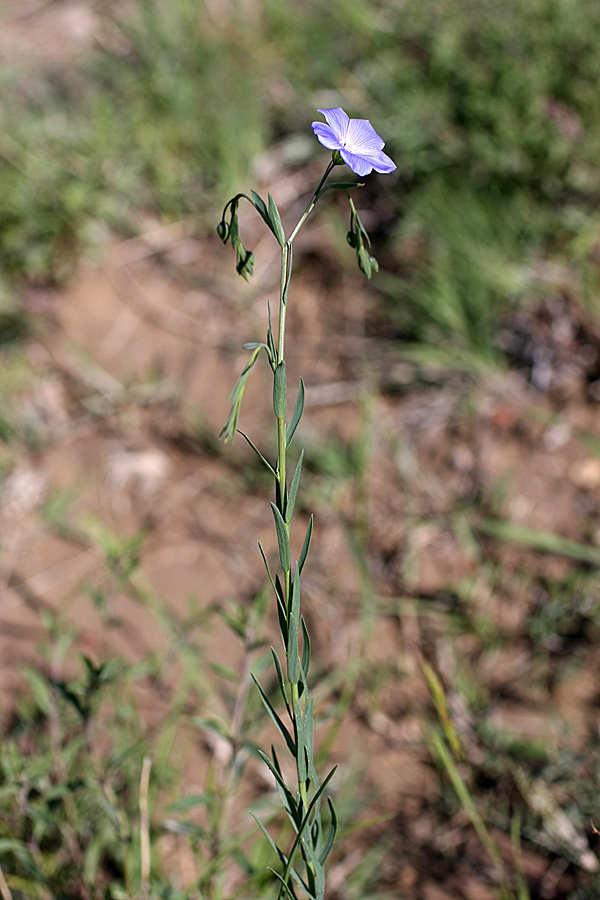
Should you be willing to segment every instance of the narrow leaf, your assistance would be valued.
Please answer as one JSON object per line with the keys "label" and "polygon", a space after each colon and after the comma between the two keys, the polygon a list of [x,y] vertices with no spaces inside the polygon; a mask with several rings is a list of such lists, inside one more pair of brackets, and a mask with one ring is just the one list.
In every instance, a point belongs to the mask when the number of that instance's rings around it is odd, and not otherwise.
{"label": "narrow leaf", "polygon": [[323,900],[325,889],[325,878],[323,866],[312,845],[310,838],[303,838],[302,845],[310,864],[307,868],[309,874],[312,874],[314,882],[314,894],[315,900]]}
{"label": "narrow leaf", "polygon": [[270,302],[268,302],[268,321],[267,342],[270,349],[270,360],[273,371],[275,370],[277,363],[277,351],[273,335],[272,326],[272,320]]}
{"label": "narrow leaf", "polygon": [[332,848],[337,832],[338,821],[333,803],[328,796],[327,800],[331,816],[331,821],[326,842],[320,856],[320,860],[321,864],[324,864]]}
{"label": "narrow leaf", "polygon": [[283,248],[283,252],[285,265],[285,282],[281,294],[281,299],[284,306],[287,305],[287,301],[291,279],[293,254],[293,249],[291,244],[286,243]]}
{"label": "narrow leaf", "polygon": [[288,624],[288,617],[284,590],[278,575],[276,573],[275,582],[276,586],[278,619],[284,644],[287,646]]}
{"label": "narrow leaf", "polygon": [[291,567],[291,555],[289,537],[286,525],[280,511],[274,503],[271,503],[276,527],[281,566],[284,571],[290,571]]}
{"label": "narrow leaf", "polygon": [[308,779],[308,768],[306,762],[306,745],[305,722],[298,701],[295,700],[294,705],[297,745],[297,753],[296,757],[298,778],[299,783],[305,783]]}
{"label": "narrow leaf", "polygon": [[300,823],[298,816],[298,807],[295,798],[285,783],[280,773],[269,758],[260,748],[258,752],[261,758],[273,775],[281,798],[295,831],[297,831]]}
{"label": "narrow leaf", "polygon": [[286,727],[277,713],[274,709],[257,679],[252,675],[251,677],[257,686],[266,709],[287,745],[290,752],[295,758],[296,755],[296,747],[294,742]]}
{"label": "narrow leaf", "polygon": [[273,231],[273,226],[270,219],[266,204],[259,194],[252,190],[251,189],[252,202],[255,208],[268,227]]}
{"label": "narrow leaf", "polygon": [[271,651],[273,658],[276,670],[281,694],[291,718],[291,712],[286,692],[282,668],[277,653],[273,647],[271,647]]}
{"label": "narrow leaf", "polygon": [[274,469],[266,459],[261,453],[256,446],[248,436],[241,429],[237,429],[237,433],[241,435],[248,443],[269,471],[275,478],[277,477]]}
{"label": "narrow leaf", "polygon": [[295,853],[307,827],[309,824],[312,813],[321,796],[335,773],[337,766],[335,766],[326,777],[322,784],[315,793],[310,803],[302,821],[300,828],[289,854],[283,880],[287,881],[289,878]]}
{"label": "narrow leaf", "polygon": [[259,540],[258,544],[259,548],[269,579],[274,591],[277,598],[278,598],[278,592],[275,581],[273,579],[267,559],[264,551]]}
{"label": "narrow leaf", "polygon": [[305,680],[308,676],[311,657],[311,647],[310,638],[304,617],[301,617],[301,626],[303,638],[302,669]]}
{"label": "narrow leaf", "polygon": [[300,609],[300,576],[298,564],[296,565],[292,588],[291,599],[291,607],[288,625],[287,660],[287,673],[289,681],[293,685],[297,684],[299,679],[299,631]]}
{"label": "narrow leaf", "polygon": [[303,379],[300,378],[298,393],[290,421],[287,426],[286,431],[286,446],[289,447],[295,432],[301,419],[304,410],[305,400],[305,388]]}
{"label": "narrow leaf", "polygon": [[285,246],[285,236],[279,212],[271,194],[269,192],[268,197],[268,204],[269,214],[272,225],[273,231],[281,247]]}
{"label": "narrow leaf", "polygon": [[298,565],[300,573],[302,572],[308,553],[313,529],[313,515],[311,514],[309,521],[305,538],[299,560]]}
{"label": "narrow leaf", "polygon": [[283,865],[287,867],[288,860],[283,851],[281,851],[259,819],[251,812],[250,814],[266,837],[269,844],[279,858]]}
{"label": "narrow leaf", "polygon": [[273,397],[273,404],[275,415],[278,419],[284,419],[287,409],[287,394],[286,373],[285,362],[281,361],[277,366],[274,374]]}
{"label": "narrow leaf", "polygon": [[364,183],[340,182],[332,182],[324,187],[321,191],[320,195],[331,189],[343,189],[345,190],[349,188],[359,188],[364,186]]}
{"label": "narrow leaf", "polygon": [[[284,878],[275,870],[270,867],[266,867],[281,883],[282,887],[280,890],[279,897],[281,897],[281,889],[283,889],[290,900],[298,900],[289,882],[284,880]],[[306,886],[298,874],[293,869],[293,873],[298,881],[306,892],[310,900],[317,900],[314,896],[306,887]]]}
{"label": "narrow leaf", "polygon": [[304,455],[304,450],[302,450],[292,479],[286,504],[286,512],[285,521],[289,524],[293,516],[294,509],[299,486]]}

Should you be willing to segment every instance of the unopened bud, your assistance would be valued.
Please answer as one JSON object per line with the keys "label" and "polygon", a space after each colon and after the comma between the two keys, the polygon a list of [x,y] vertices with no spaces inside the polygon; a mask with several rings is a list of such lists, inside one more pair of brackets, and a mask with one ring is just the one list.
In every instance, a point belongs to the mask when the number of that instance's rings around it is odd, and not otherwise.
{"label": "unopened bud", "polygon": [[230,230],[228,224],[223,219],[218,225],[216,230],[217,230],[218,235],[223,242],[226,243],[228,239]]}

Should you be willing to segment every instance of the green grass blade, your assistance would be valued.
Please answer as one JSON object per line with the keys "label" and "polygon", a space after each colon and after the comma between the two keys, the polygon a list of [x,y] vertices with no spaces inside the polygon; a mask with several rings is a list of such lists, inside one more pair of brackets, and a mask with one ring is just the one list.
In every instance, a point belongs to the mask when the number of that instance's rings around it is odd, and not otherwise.
{"label": "green grass blade", "polygon": [[600,566],[600,549],[569,539],[554,534],[531,529],[513,523],[500,520],[485,520],[476,524],[477,530],[497,539],[519,543],[536,550],[547,553],[565,556],[578,561]]}

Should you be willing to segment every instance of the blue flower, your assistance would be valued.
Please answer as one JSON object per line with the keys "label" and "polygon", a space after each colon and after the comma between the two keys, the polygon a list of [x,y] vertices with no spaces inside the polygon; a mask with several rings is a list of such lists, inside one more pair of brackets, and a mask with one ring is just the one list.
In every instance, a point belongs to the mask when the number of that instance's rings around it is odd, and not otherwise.
{"label": "blue flower", "polygon": [[379,173],[388,174],[395,170],[396,166],[389,156],[383,152],[384,142],[367,119],[350,119],[343,109],[339,108],[317,110],[325,116],[327,124],[313,121],[312,128],[319,141],[327,148],[338,152],[342,160],[358,175],[362,177],[374,170]]}

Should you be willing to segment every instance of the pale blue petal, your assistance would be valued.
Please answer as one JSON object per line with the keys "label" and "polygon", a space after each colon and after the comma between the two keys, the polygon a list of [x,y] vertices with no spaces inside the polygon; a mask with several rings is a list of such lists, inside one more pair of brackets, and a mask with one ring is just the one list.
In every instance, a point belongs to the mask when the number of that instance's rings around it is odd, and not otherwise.
{"label": "pale blue petal", "polygon": [[347,131],[345,143],[348,150],[359,155],[365,151],[380,151],[384,146],[384,142],[367,119],[351,119]]}
{"label": "pale blue petal", "polygon": [[354,154],[343,148],[340,152],[341,157],[354,173],[362,177],[369,174],[372,170],[373,166],[364,156]]}
{"label": "pale blue petal", "polygon": [[333,132],[338,138],[341,144],[345,144],[350,120],[347,114],[340,108],[331,108],[329,109],[319,109],[318,112],[322,113]]}
{"label": "pale blue petal", "polygon": [[372,165],[376,172],[383,174],[389,174],[396,170],[397,166],[387,154],[380,150],[364,156]]}
{"label": "pale blue petal", "polygon": [[339,149],[343,146],[340,141],[332,129],[326,124],[319,122],[313,122],[312,127],[313,131],[322,145],[331,150]]}

